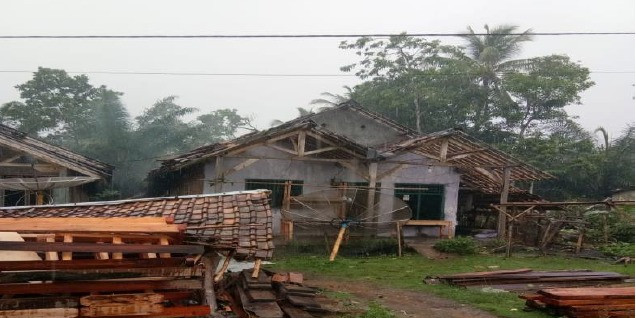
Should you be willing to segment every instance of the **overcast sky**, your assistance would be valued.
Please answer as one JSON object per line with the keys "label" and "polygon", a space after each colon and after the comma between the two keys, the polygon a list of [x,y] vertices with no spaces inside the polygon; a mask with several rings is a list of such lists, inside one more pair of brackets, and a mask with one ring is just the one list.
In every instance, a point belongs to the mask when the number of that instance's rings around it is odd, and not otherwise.
{"label": "overcast sky", "polygon": [[[529,1],[298,1],[115,1],[71,1],[4,1],[0,3],[0,33],[4,35],[219,34],[286,34],[409,33],[444,33],[463,32],[468,24],[478,31],[483,25],[512,24],[539,32],[634,32],[634,0],[574,1],[535,0]],[[251,73],[340,74],[339,67],[357,60],[354,54],[338,49],[339,39],[22,39],[0,40],[0,71],[35,71],[39,66],[76,71],[188,72],[207,73]],[[88,74],[93,85],[104,85],[124,93],[123,101],[134,117],[161,97],[179,95],[178,104],[199,108],[203,112],[221,108],[237,108],[242,115],[252,115],[260,128],[266,128],[272,119],[288,120],[296,116],[295,107],[306,106],[322,92],[344,93],[343,85],[353,86],[360,81],[354,77],[282,77],[123,75]],[[602,125],[616,138],[625,126],[634,121],[634,35],[608,35],[598,36],[536,37],[534,41],[525,45],[521,57],[555,54],[566,54],[590,69],[596,85],[583,94],[583,105],[568,107],[569,112],[580,117],[579,122],[591,130]],[[0,73],[0,103],[19,99],[14,86],[30,79],[31,73]],[[461,43],[457,38],[443,38],[446,43]]]}

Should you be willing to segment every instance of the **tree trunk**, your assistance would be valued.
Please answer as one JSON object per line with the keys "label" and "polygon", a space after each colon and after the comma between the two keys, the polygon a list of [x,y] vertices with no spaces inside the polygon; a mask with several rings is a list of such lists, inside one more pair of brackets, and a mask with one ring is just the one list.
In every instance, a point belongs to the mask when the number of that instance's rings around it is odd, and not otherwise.
{"label": "tree trunk", "polygon": [[416,129],[418,133],[421,133],[422,132],[421,125],[421,112],[420,108],[419,99],[418,97],[415,97],[413,102],[414,102],[415,109]]}

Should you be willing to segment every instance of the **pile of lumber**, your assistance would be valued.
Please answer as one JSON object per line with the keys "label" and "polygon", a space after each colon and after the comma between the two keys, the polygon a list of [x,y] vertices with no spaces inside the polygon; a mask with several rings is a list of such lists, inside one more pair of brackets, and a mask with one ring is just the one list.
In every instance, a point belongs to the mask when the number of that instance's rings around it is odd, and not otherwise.
{"label": "pile of lumber", "polygon": [[303,285],[303,276],[299,273],[274,273],[266,271],[261,271],[256,274],[250,269],[228,276],[224,283],[222,297],[230,303],[232,311],[241,317],[282,318],[311,318],[328,314],[332,314],[336,311],[332,301],[319,294],[317,290]]}
{"label": "pile of lumber", "polygon": [[[436,277],[432,280],[437,280],[451,285],[467,287],[480,287],[487,286],[492,288],[513,291],[536,290],[543,288],[554,287],[591,286],[620,283],[630,277],[614,272],[597,272],[588,270],[540,271],[536,271],[529,269],[518,269],[514,270],[506,270],[463,273]],[[425,282],[430,282],[432,278],[425,278]]]}
{"label": "pile of lumber", "polygon": [[163,217],[122,218],[7,218],[0,221],[0,248],[0,317],[105,317],[128,316],[151,317],[188,317],[208,315],[215,300],[204,297],[212,286],[204,281],[205,276],[211,280],[210,269],[200,266],[198,259],[205,258],[203,246],[183,244],[185,227]]}
{"label": "pile of lumber", "polygon": [[183,196],[179,197],[148,198],[128,200],[20,207],[8,207],[0,208],[0,218],[55,217],[165,217],[173,219],[176,224],[182,224],[188,227],[187,233],[201,243],[216,249],[233,250],[235,258],[271,258],[273,251],[272,215],[268,202],[269,190],[256,190],[254,191],[232,192],[216,194]]}
{"label": "pile of lumber", "polygon": [[536,294],[522,295],[521,298],[526,299],[526,305],[531,308],[541,309],[555,315],[580,318],[595,317],[634,317],[635,311],[634,301],[635,293],[633,285],[632,287],[596,288],[565,288],[547,289],[539,290]]}

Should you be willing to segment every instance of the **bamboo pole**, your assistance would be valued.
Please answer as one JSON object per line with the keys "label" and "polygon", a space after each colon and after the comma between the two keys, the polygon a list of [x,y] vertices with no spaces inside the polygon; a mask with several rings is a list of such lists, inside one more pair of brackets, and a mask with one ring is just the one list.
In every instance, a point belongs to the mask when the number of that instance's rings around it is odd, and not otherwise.
{"label": "bamboo pole", "polygon": [[343,237],[347,228],[347,224],[343,223],[340,228],[338,235],[332,250],[329,259],[329,261],[334,261],[336,256],[338,253]]}

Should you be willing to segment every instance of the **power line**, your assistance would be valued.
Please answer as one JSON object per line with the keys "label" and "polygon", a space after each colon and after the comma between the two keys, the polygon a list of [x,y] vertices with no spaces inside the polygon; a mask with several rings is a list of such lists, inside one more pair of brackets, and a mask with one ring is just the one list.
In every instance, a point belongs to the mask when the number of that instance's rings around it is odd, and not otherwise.
{"label": "power line", "polygon": [[[246,77],[358,77],[354,74],[350,74],[304,73],[306,74],[298,73],[217,73],[195,72],[149,72],[127,71],[66,71],[70,74],[98,74],[121,75],[153,75],[176,76],[223,76]],[[478,76],[478,73],[421,73],[416,76]],[[601,70],[595,71],[593,70],[589,73],[604,74],[634,74],[636,71],[605,71]],[[32,73],[35,71],[21,70],[0,70],[0,73]],[[545,75],[558,74],[554,73],[542,73]]]}
{"label": "power line", "polygon": [[174,35],[151,35],[147,34],[137,35],[0,35],[0,39],[267,39],[265,38],[275,39],[286,38],[284,39],[305,38],[348,38],[371,37],[387,37],[403,35],[414,37],[458,37],[471,35],[482,36],[488,35],[493,36],[525,35],[538,36],[572,36],[605,35],[634,35],[634,32],[532,32],[528,33],[409,33],[380,33],[358,34],[251,34],[224,34]]}

